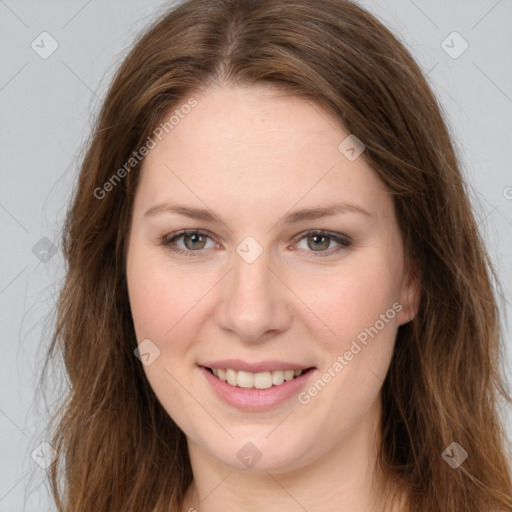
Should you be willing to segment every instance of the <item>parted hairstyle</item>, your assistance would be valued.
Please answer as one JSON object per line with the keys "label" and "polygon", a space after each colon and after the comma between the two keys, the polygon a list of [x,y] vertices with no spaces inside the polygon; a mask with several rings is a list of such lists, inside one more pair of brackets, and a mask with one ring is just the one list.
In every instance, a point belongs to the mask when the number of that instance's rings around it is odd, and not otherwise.
{"label": "parted hairstyle", "polygon": [[[61,240],[67,271],[58,300],[56,323],[45,358],[44,379],[52,362],[62,361],[70,389],[48,425],[57,458],[47,471],[54,499],[60,512],[124,512],[179,511],[192,474],[185,435],[160,404],[148,382],[140,360],[133,353],[137,346],[126,283],[126,243],[142,159],[139,150],[175,108],[210,85],[272,85],[282,92],[313,102],[334,116],[366,145],[362,156],[391,193],[408,260],[414,262],[421,289],[419,312],[412,321],[399,327],[393,357],[381,391],[383,408],[379,462],[385,474],[398,480],[407,497],[408,512],[454,512],[501,511],[512,509],[511,467],[507,461],[509,442],[499,410],[500,399],[510,400],[502,359],[504,348],[499,305],[500,285],[477,224],[455,146],[442,110],[424,75],[403,44],[371,14],[350,0],[188,0],[165,10],[138,38],[118,68],[94,121],[94,129],[86,145],[78,178],[68,210]],[[441,455],[455,441],[469,454],[459,468],[452,468]]]}

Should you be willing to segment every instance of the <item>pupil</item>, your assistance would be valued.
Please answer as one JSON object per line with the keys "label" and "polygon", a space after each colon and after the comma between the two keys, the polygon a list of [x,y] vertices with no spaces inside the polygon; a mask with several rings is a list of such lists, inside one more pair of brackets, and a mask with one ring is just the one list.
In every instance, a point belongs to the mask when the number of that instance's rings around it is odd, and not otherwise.
{"label": "pupil", "polygon": [[191,242],[191,245],[194,245],[201,241],[202,235],[196,233],[196,234],[189,235],[189,238]]}
{"label": "pupil", "polygon": [[[317,243],[317,241],[321,240],[323,239],[324,241],[328,238],[322,235],[313,235],[312,237],[314,241],[314,246],[316,247],[320,247],[322,244],[322,242]],[[325,242],[324,243],[325,246]]]}

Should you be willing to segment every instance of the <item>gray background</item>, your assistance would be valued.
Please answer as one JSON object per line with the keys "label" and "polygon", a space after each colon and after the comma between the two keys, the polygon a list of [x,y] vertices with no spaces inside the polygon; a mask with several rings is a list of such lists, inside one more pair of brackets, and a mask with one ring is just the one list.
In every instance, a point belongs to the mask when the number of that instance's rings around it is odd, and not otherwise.
{"label": "gray background", "polygon": [[[2,242],[0,256],[0,349],[0,512],[53,510],[44,479],[44,470],[35,460],[48,460],[52,452],[44,452],[45,407],[34,393],[46,344],[45,329],[50,329],[56,294],[64,276],[59,234],[84,143],[91,127],[92,114],[97,111],[114,71],[139,30],[170,4],[162,1],[78,0],[54,1],[0,0],[0,238]],[[405,44],[425,71],[442,105],[470,186],[477,216],[505,290],[504,315],[508,359],[502,362],[509,375],[512,363],[509,322],[512,314],[512,152],[512,0],[435,1],[417,0],[366,0],[359,2],[380,18]],[[57,50],[45,59],[31,47],[32,42],[40,53],[50,51],[52,40],[40,34],[46,30],[58,44]],[[512,436],[511,404],[502,405]],[[56,380],[54,394],[65,392],[65,385]],[[449,34],[456,31],[470,46],[459,56],[465,41]]]}

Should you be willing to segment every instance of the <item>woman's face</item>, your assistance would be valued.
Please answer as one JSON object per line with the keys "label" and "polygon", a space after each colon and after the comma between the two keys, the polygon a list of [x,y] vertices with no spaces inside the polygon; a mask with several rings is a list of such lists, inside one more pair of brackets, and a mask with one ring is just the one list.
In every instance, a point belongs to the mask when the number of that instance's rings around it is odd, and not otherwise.
{"label": "woman's face", "polygon": [[[179,121],[151,150],[144,163],[134,206],[127,258],[127,283],[136,335],[147,378],[161,404],[188,437],[191,456],[241,469],[286,471],[359,446],[355,439],[373,439],[380,411],[380,390],[390,363],[398,326],[409,321],[417,311],[417,284],[405,274],[403,245],[390,194],[358,153],[363,149],[325,110],[300,98],[280,97],[272,89],[259,87],[223,88],[194,95],[196,106],[182,109]],[[305,370],[291,381],[291,370]],[[175,234],[182,230],[201,230],[197,233]]]}

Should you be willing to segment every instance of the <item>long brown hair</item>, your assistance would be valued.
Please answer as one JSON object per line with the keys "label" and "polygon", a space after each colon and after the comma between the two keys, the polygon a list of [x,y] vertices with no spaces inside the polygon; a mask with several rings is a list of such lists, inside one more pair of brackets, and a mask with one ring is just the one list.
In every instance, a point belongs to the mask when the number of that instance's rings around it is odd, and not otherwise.
{"label": "long brown hair", "polygon": [[[496,288],[497,279],[476,223],[457,157],[439,105],[418,65],[391,32],[367,12],[348,0],[189,0],[163,13],[139,39],[118,69],[100,111],[84,157],[61,239],[68,270],[58,303],[56,329],[49,348],[43,373],[56,355],[62,356],[69,379],[69,392],[51,425],[51,443],[59,455],[47,473],[59,512],[179,510],[192,475],[185,436],[158,402],[133,351],[137,346],[128,299],[125,270],[126,239],[142,160],[131,160],[171,111],[211,84],[266,84],[313,102],[330,113],[365,144],[364,158],[386,185],[393,198],[409,261],[413,261],[422,286],[418,316],[399,328],[393,359],[382,389],[383,413],[380,465],[406,489],[408,512],[467,512],[512,510],[511,471],[506,459],[507,439],[499,413],[499,398],[509,399],[500,362],[503,348]],[[441,454],[456,441],[469,457],[456,469]]]}

